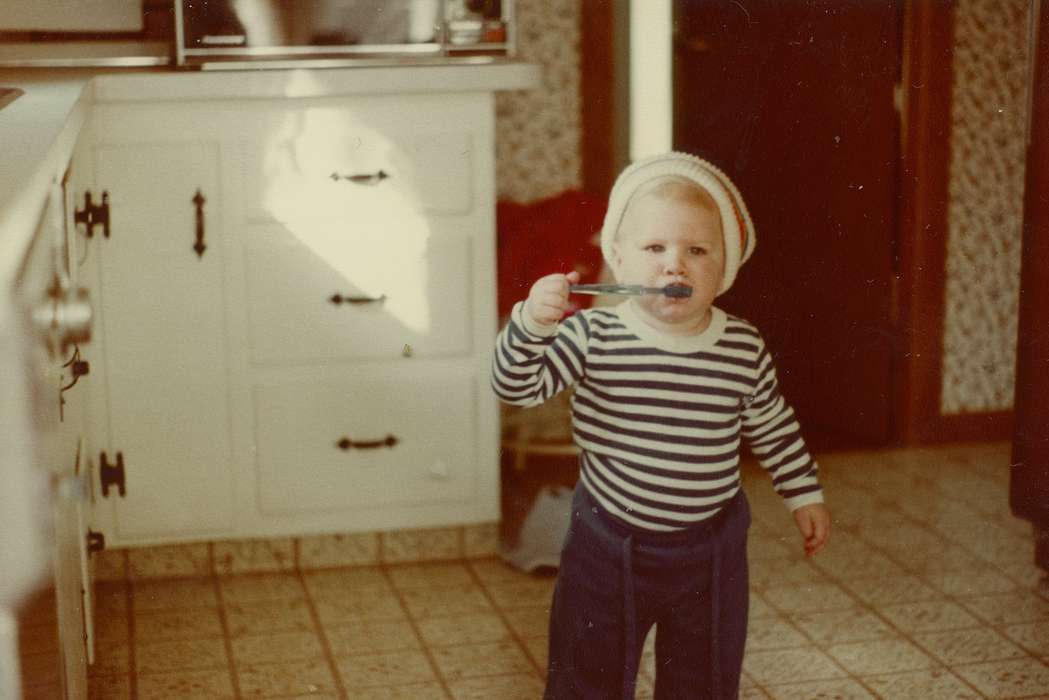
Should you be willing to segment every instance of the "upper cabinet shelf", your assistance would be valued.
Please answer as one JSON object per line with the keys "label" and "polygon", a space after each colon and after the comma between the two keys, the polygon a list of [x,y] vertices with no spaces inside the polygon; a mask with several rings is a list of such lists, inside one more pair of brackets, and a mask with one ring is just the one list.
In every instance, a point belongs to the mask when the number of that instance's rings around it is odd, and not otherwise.
{"label": "upper cabinet shelf", "polygon": [[[315,0],[307,4],[293,0],[213,0],[203,3],[192,0],[124,0],[117,2],[66,0],[41,4],[33,0],[9,0],[13,6],[0,19],[0,66],[136,66],[167,65],[191,69],[284,68],[290,64],[309,63],[313,68],[376,63],[402,65],[490,61],[514,56],[515,36],[513,0]],[[77,24],[70,24],[69,17],[77,17]]]}

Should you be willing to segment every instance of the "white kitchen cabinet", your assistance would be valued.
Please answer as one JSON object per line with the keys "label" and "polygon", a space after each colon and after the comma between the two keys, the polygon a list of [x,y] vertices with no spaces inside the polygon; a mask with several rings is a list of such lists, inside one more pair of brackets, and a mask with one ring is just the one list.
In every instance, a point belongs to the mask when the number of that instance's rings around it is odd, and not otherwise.
{"label": "white kitchen cabinet", "polygon": [[[112,237],[91,241],[98,251],[105,399],[107,460],[123,455],[126,497],[109,490],[98,522],[113,545],[439,526],[498,520],[498,413],[487,381],[491,344],[496,331],[494,260],[494,109],[490,92],[364,95],[304,99],[104,102],[94,106],[95,187],[108,192]],[[204,196],[205,254],[201,259],[192,250],[197,219],[192,199],[198,187]]]}
{"label": "white kitchen cabinet", "polygon": [[90,243],[98,253],[98,332],[104,343],[104,422],[99,427],[106,437],[97,441],[97,508],[109,511],[110,543],[131,543],[175,537],[220,537],[233,531],[233,484],[228,373],[217,143],[164,143],[159,133],[155,142],[129,144],[100,138],[94,149],[95,183],[108,193],[110,237],[97,228]]}
{"label": "white kitchen cabinet", "polygon": [[[39,582],[44,591],[54,592],[54,618],[20,621],[35,627],[31,637],[38,640],[46,629],[56,642],[56,648],[33,648],[22,657],[22,679],[27,693],[66,698],[87,697],[86,670],[89,659],[89,628],[91,612],[90,583],[86,558],[88,486],[84,457],[88,381],[79,343],[86,340],[84,325],[74,324],[78,331],[66,334],[64,323],[72,318],[85,318],[75,311],[82,309],[74,246],[66,227],[65,195],[57,174],[42,212],[37,232],[15,291],[21,307],[27,312],[37,333],[24,350],[25,367],[29,369],[33,387],[31,437],[23,436],[42,468],[22,508],[38,498],[43,516],[37,533],[22,533],[10,550],[30,559],[46,557],[47,576]],[[16,513],[7,512],[9,524],[15,524]],[[21,570],[19,574],[27,577],[31,571]],[[19,569],[29,569],[27,559]],[[16,580],[14,570],[5,572]],[[9,566],[16,564],[5,557]],[[17,482],[7,486],[17,489]]]}

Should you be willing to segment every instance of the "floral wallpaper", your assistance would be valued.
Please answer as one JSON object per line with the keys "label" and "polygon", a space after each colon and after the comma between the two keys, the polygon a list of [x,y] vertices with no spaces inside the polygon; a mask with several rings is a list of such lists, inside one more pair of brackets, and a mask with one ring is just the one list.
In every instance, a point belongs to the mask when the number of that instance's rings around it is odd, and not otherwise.
{"label": "floral wallpaper", "polygon": [[946,303],[941,410],[944,414],[1006,410],[1012,407],[1017,326],[1027,97],[1028,0],[959,0],[955,6],[954,76],[947,256]]}
{"label": "floral wallpaper", "polygon": [[533,90],[496,93],[496,116],[497,193],[500,198],[526,203],[581,186],[581,159],[580,26],[581,0],[515,0],[517,31],[517,59],[540,65],[541,85]]}

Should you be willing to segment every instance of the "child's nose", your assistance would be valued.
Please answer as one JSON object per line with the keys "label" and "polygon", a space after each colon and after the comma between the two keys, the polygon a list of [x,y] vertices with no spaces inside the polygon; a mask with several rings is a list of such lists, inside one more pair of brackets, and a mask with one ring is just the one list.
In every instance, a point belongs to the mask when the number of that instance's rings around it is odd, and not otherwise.
{"label": "child's nose", "polygon": [[667,274],[678,274],[684,271],[684,257],[680,251],[672,250],[673,249],[667,251],[664,260],[664,266]]}

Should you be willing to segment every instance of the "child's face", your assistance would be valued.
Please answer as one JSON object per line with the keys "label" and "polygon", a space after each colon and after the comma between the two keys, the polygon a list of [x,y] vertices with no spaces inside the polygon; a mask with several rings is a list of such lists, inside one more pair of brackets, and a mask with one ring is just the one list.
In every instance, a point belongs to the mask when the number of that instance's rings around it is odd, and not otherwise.
{"label": "child's face", "polygon": [[694,192],[685,197],[677,193],[662,194],[642,193],[628,208],[614,245],[613,270],[618,283],[662,287],[671,284],[681,284],[693,287],[690,298],[670,298],[664,295],[645,295],[635,300],[642,312],[656,327],[671,332],[687,333],[702,330],[721,283],[724,267],[724,248],[719,211],[707,193]]}

